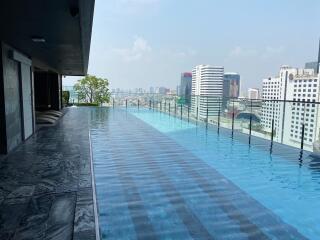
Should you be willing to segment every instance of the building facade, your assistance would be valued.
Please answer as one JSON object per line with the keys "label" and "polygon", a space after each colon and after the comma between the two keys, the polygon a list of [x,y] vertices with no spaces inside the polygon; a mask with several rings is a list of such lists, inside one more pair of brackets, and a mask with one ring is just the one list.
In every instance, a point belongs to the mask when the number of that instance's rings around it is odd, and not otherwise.
{"label": "building facade", "polygon": [[316,61],[312,62],[309,62],[305,63],[305,69],[313,69],[315,73],[318,73],[318,67],[319,63]]}
{"label": "building facade", "polygon": [[248,91],[248,97],[249,99],[256,100],[260,98],[260,94],[259,91],[260,93],[259,89],[255,88],[249,88]]}
{"label": "building facade", "polygon": [[[312,150],[314,141],[319,140],[319,127],[317,121],[319,118],[319,106],[313,102],[319,102],[319,75],[312,69],[302,69],[292,68],[288,66],[284,66],[280,68],[279,76],[263,80],[263,89],[262,97],[265,101],[262,108],[262,119],[261,123],[265,131],[270,132],[272,131],[272,119],[273,121],[274,137],[275,141],[300,148],[303,128],[304,126],[304,135],[303,137],[305,149]],[[281,101],[286,99],[288,102]],[[291,101],[300,101],[298,102],[290,102]]]}
{"label": "building facade", "polygon": [[200,119],[206,119],[208,108],[208,116],[217,116],[220,110],[221,106],[221,101],[223,94],[223,87],[224,67],[220,66],[199,65],[193,68],[192,75],[192,88],[191,107],[191,111],[194,116],[198,116]]}
{"label": "building facade", "polygon": [[222,102],[223,108],[227,108],[228,102],[232,99],[239,98],[240,92],[240,75],[237,73],[233,73],[229,72],[231,73],[226,73],[224,74],[223,89],[223,100]]}
{"label": "building facade", "polygon": [[191,101],[191,97],[192,81],[192,73],[190,72],[185,72],[181,74],[181,79],[179,93],[180,97],[184,100],[185,104],[189,105]]}
{"label": "building facade", "polygon": [[240,75],[237,73],[226,73],[224,74],[223,91],[223,97],[226,98],[238,98],[240,93]]}

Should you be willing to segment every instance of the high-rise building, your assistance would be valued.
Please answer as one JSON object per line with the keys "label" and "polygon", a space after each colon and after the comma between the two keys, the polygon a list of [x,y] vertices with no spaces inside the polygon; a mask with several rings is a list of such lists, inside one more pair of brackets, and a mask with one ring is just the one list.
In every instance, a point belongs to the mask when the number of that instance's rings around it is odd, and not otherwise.
{"label": "high-rise building", "polygon": [[185,104],[187,104],[189,105],[191,101],[191,97],[192,79],[192,73],[190,72],[185,72],[181,74],[181,78],[180,89],[179,93],[180,97],[184,100]]}
{"label": "high-rise building", "polygon": [[149,93],[152,94],[154,94],[155,93],[154,88],[155,87],[150,87],[149,89]]}
{"label": "high-rise building", "polygon": [[221,106],[221,100],[223,93],[223,85],[224,67],[220,66],[198,65],[192,71],[192,88],[191,107],[191,111],[193,115],[198,115],[200,119],[206,119],[208,108],[208,116],[217,116]]}
{"label": "high-rise building", "polygon": [[223,97],[226,98],[238,98],[240,93],[240,75],[237,73],[226,73],[224,74],[223,89]]}
{"label": "high-rise building", "polygon": [[248,98],[251,99],[256,100],[254,99],[259,99],[260,95],[259,97],[259,89],[255,88],[249,88],[248,91]]}
{"label": "high-rise building", "polygon": [[170,92],[170,89],[163,87],[159,87],[159,94],[164,95],[165,95]]}
{"label": "high-rise building", "polygon": [[319,126],[317,126],[317,119],[319,119],[319,112],[318,105],[311,103],[319,101],[319,75],[315,73],[314,69],[302,69],[292,68],[288,66],[283,66],[280,70],[279,76],[266,79],[263,80],[262,97],[265,100],[289,100],[307,102],[304,103],[276,101],[265,101],[262,108],[262,112],[261,123],[265,131],[271,132],[272,128],[272,120],[274,125],[274,139],[279,142],[299,147],[301,142],[302,124],[305,126],[304,133],[304,139],[305,149],[312,150],[312,143],[319,138]]}
{"label": "high-rise building", "polygon": [[313,69],[315,73],[319,73],[317,72],[318,70],[318,62],[316,61],[312,62],[309,62],[305,63],[305,69]]}
{"label": "high-rise building", "polygon": [[179,95],[180,95],[181,88],[180,85],[177,85],[176,88],[176,94]]}

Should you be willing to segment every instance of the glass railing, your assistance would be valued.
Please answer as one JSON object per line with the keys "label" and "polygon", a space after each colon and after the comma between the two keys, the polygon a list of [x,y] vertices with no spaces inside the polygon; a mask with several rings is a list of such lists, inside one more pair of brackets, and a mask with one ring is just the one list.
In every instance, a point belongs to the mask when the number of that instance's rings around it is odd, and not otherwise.
{"label": "glass railing", "polygon": [[301,101],[255,99],[237,98],[224,98],[208,96],[193,96],[187,97],[174,95],[156,94],[148,94],[119,93],[111,95],[111,99],[108,106],[112,107],[133,108],[144,108],[165,113],[187,121],[205,125],[206,127],[215,128],[218,133],[221,131],[229,131],[232,137],[237,137],[246,138],[249,144],[257,142],[259,138],[270,140],[271,146],[275,143],[280,143],[307,151],[314,152],[320,152],[320,142],[319,135],[320,133],[319,102]]}

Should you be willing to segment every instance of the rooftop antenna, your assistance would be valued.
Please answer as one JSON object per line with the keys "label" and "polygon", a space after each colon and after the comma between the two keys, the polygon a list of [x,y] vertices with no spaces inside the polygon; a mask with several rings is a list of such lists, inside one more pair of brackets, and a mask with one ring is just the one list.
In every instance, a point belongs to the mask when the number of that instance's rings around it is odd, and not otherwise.
{"label": "rooftop antenna", "polygon": [[320,59],[320,38],[319,41],[319,46],[318,55],[317,68],[317,75],[319,73],[319,69]]}

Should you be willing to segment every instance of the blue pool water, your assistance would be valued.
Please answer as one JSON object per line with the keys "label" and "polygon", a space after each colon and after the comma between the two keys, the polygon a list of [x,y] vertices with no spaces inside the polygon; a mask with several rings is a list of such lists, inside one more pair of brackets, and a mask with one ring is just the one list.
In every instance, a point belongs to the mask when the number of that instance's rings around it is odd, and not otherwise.
{"label": "blue pool water", "polygon": [[104,108],[96,110],[92,115],[91,135],[101,233],[105,239],[279,239],[320,239],[320,169],[319,162],[305,155],[301,160],[297,150],[286,147],[276,146],[273,154],[269,153],[268,141],[253,139],[251,147],[241,137],[232,139],[228,131],[223,131],[218,135],[216,130],[184,121],[165,114],[144,109],[115,110]]}

